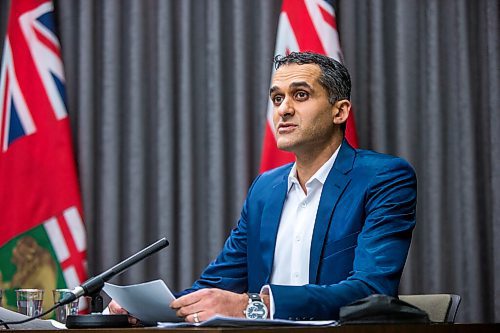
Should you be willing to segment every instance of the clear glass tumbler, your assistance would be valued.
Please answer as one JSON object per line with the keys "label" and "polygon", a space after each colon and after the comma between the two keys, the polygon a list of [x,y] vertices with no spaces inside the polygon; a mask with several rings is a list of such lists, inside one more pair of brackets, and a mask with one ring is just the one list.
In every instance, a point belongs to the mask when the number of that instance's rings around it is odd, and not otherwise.
{"label": "clear glass tumbler", "polygon": [[[79,303],[77,298],[76,300],[68,304],[59,307],[55,310],[56,316],[56,320],[62,323],[66,323],[66,317],[69,315],[78,315],[78,305]],[[54,304],[60,301],[66,294],[72,292],[68,289],[53,289]]]}
{"label": "clear glass tumbler", "polygon": [[42,307],[44,290],[40,289],[17,289],[16,292],[18,312],[28,316],[33,317],[38,316],[42,311]]}

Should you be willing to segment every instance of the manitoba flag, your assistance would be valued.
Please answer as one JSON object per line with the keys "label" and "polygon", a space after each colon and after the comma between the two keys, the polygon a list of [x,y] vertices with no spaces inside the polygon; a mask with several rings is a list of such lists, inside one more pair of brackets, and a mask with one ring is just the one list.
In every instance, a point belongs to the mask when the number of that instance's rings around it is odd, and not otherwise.
{"label": "manitoba flag", "polygon": [[9,21],[1,61],[0,84],[0,289],[4,289],[3,306],[14,307],[16,303],[15,288],[44,288],[44,309],[53,304],[52,290],[58,288],[75,287],[86,279],[86,235],[82,217],[82,209],[71,139],[70,126],[67,111],[65,93],[65,82],[59,42],[55,29],[53,5],[51,1],[35,0],[11,1]]}
{"label": "manitoba flag", "polygon": [[[275,55],[284,55],[296,51],[309,51],[326,55],[342,63],[342,53],[340,49],[334,10],[332,2],[324,0],[283,0],[279,22],[276,42]],[[267,117],[260,171],[262,172],[290,162],[294,161],[294,154],[280,150],[276,146],[272,117],[272,104],[269,100],[267,111]],[[346,138],[352,146],[357,147],[358,143],[352,110],[346,125]]]}

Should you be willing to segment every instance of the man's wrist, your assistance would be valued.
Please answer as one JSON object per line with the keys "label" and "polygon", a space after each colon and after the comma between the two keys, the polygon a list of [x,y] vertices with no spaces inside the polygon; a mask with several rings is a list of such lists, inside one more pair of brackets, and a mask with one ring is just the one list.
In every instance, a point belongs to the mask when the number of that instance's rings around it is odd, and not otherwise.
{"label": "man's wrist", "polygon": [[267,319],[269,314],[269,310],[268,305],[269,307],[270,300],[268,295],[266,295],[266,299],[262,298],[263,294],[255,293],[245,293],[247,304],[245,310],[243,311],[244,315],[247,319]]}
{"label": "man's wrist", "polygon": [[270,318],[270,298],[269,294],[265,294],[261,293],[260,296],[263,302],[268,310],[268,312],[267,317]]}
{"label": "man's wrist", "polygon": [[243,317],[246,317],[246,309],[248,305],[249,301],[249,297],[247,293],[242,293],[244,294],[240,294],[242,299],[243,305],[242,311],[241,312]]}

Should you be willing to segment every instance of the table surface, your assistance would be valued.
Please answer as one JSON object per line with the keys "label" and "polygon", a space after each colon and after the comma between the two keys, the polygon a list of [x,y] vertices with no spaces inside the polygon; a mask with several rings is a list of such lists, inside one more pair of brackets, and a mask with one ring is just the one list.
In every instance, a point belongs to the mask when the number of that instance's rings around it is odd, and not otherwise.
{"label": "table surface", "polygon": [[[212,333],[216,332],[263,333],[268,333],[275,332],[282,333],[291,331],[296,332],[310,332],[314,333],[319,332],[344,333],[394,333],[398,332],[411,333],[429,332],[432,333],[467,333],[500,332],[500,323],[494,323],[490,324],[383,324],[361,325],[348,325],[333,327],[316,327],[310,326],[296,327],[247,327],[241,328],[219,327],[204,327],[174,328],[172,329],[151,327],[145,328],[110,328],[88,329],[71,329],[70,333],[115,333],[119,332],[136,333],[156,331],[173,332],[188,332],[192,331],[197,333],[204,332],[208,332]],[[15,330],[20,332],[41,333],[53,332],[56,330]]]}

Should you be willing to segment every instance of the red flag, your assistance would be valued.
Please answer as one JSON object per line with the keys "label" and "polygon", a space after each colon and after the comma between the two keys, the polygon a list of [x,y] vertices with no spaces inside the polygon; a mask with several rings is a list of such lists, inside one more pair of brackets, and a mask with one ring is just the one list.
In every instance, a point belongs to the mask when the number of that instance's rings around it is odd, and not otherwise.
{"label": "red flag", "polygon": [[[276,44],[275,54],[283,55],[295,51],[309,51],[326,55],[338,61],[342,61],[342,54],[339,43],[334,8],[330,2],[323,0],[283,0],[282,9],[280,16]],[[263,145],[263,149],[260,172],[277,167],[286,163],[294,161],[294,154],[280,150],[276,146],[272,116],[272,105],[270,101],[268,105],[266,126]],[[352,146],[357,147],[358,143],[352,111],[346,125],[346,138]]]}
{"label": "red flag", "polygon": [[[9,21],[4,46],[0,76],[0,288],[39,287],[38,283],[48,283],[49,278],[43,281],[33,282],[38,271],[26,272],[22,270],[45,267],[43,275],[56,281],[46,286],[61,287],[73,287],[86,280],[86,235],[82,217],[82,208],[72,145],[69,120],[66,106],[65,81],[59,41],[56,34],[52,1],[43,0],[11,1]],[[30,263],[25,262],[31,257],[22,255],[26,251],[39,258]],[[50,291],[46,290],[50,301],[47,305],[52,303]]]}

